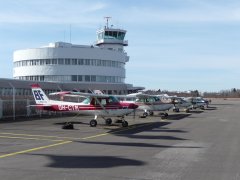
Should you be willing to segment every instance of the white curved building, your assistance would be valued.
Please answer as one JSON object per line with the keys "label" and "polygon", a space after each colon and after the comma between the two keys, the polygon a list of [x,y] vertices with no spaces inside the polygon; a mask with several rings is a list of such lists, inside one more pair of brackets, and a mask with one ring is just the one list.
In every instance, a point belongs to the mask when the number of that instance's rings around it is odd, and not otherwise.
{"label": "white curved building", "polygon": [[126,75],[125,63],[129,61],[129,57],[123,47],[128,45],[128,42],[124,40],[126,30],[110,28],[107,26],[97,32],[97,40],[95,46],[78,45],[70,44],[72,43],[60,42],[50,43],[48,46],[37,48],[18,50],[14,52],[13,59],[14,63],[13,78],[21,80],[41,81],[54,82],[72,82],[97,84],[101,83],[110,84],[124,84]]}

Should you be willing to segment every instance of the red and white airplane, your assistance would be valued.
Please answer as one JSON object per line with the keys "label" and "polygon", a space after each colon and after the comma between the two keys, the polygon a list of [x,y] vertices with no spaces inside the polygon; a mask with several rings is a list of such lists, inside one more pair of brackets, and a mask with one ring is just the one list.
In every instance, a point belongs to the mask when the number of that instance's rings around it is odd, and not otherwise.
{"label": "red and white airplane", "polygon": [[109,117],[120,117],[122,121],[122,127],[128,127],[128,121],[124,120],[124,116],[129,114],[133,112],[138,106],[133,103],[122,103],[116,98],[114,96],[101,94],[94,94],[68,91],[52,93],[52,94],[64,96],[66,95],[83,97],[85,98],[81,103],[64,101],[50,100],[43,91],[38,84],[31,85],[33,95],[36,103],[35,107],[42,110],[67,112],[82,113],[80,114],[94,115],[94,119],[90,120],[90,126],[94,128],[97,124],[97,117],[99,116],[105,119],[106,124],[110,125],[112,123],[112,119]]}

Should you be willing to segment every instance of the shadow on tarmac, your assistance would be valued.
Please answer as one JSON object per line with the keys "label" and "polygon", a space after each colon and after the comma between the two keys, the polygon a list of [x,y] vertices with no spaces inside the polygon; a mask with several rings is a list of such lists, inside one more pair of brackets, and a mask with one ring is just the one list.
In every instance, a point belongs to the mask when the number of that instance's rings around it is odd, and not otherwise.
{"label": "shadow on tarmac", "polygon": [[217,110],[217,107],[209,107],[205,110]]}
{"label": "shadow on tarmac", "polygon": [[52,155],[38,154],[34,154],[32,155],[44,156],[48,158],[52,161],[51,163],[47,165],[47,167],[60,168],[109,168],[123,166],[142,166],[146,164],[145,162],[136,160],[119,157],[111,156],[70,156]]}
{"label": "shadow on tarmac", "polygon": [[192,114],[172,114],[168,116],[167,119],[170,120],[179,120],[187,117],[191,115]]}
{"label": "shadow on tarmac", "polygon": [[201,110],[202,111],[198,110],[190,110],[189,114],[190,113],[192,113],[199,114],[205,112]]}
{"label": "shadow on tarmac", "polygon": [[[170,140],[189,140],[187,139],[181,138],[173,136],[159,135],[139,135],[139,133],[144,132],[157,132],[156,130],[160,131],[161,133],[161,130],[166,131],[166,128],[162,129],[162,127],[167,125],[171,123],[172,122],[155,122],[151,123],[143,123],[135,125],[129,126],[129,128],[125,130],[123,128],[122,130],[124,131],[118,130],[120,131],[112,130],[111,130],[107,132],[112,134],[112,135],[124,137],[135,139],[153,139]],[[173,130],[172,132],[174,132]]]}
{"label": "shadow on tarmac", "polygon": [[79,141],[80,143],[91,144],[106,145],[115,146],[119,146],[136,147],[145,147],[162,148],[203,148],[199,146],[180,146],[172,145],[174,146],[166,145],[161,145],[145,143],[141,143],[125,142],[105,142],[93,141],[95,142],[91,141]]}

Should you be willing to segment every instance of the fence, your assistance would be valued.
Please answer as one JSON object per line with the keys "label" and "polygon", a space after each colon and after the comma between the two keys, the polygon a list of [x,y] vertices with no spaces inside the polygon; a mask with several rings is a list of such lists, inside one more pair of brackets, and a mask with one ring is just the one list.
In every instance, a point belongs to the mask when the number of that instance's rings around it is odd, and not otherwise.
{"label": "fence", "polygon": [[[4,100],[0,99],[0,120],[9,119],[16,120],[14,119],[25,117],[38,116],[40,117],[44,115],[50,116],[49,115],[57,116],[61,116],[65,115],[65,113],[59,112],[53,112],[42,110],[38,110],[33,106],[30,105],[35,105],[35,101],[34,100],[24,99],[9,100]],[[67,112],[66,115],[68,115]]]}
{"label": "fence", "polygon": [[29,116],[38,115],[39,113],[39,111],[36,111],[34,107],[29,106],[35,104],[33,100],[25,99],[6,100],[4,100],[0,99],[0,119],[8,118],[12,118],[14,119],[17,117],[26,116],[24,117]]}

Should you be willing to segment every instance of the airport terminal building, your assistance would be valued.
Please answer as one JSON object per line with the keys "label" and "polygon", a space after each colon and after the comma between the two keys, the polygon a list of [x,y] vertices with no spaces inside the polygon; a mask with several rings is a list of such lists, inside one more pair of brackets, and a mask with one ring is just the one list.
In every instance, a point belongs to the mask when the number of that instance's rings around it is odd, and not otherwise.
{"label": "airport terminal building", "polygon": [[[125,65],[129,61],[129,57],[125,51],[123,46],[128,46],[128,41],[125,40],[126,30],[110,27],[109,28],[107,23],[105,27],[97,31],[97,39],[94,45],[80,45],[64,42],[55,42],[43,47],[26,49],[20,50],[16,50],[13,55],[13,62],[14,66],[13,73],[13,79],[6,79],[0,78],[0,100],[12,99],[13,96],[15,99],[21,98],[32,97],[30,85],[34,83],[39,83],[40,85],[47,94],[49,93],[63,90],[68,91],[74,90],[82,92],[87,92],[96,89],[101,90],[105,93],[110,94],[126,94],[144,89],[143,87],[135,87],[131,84],[125,84],[126,72]],[[3,102],[0,102],[0,111],[4,108]]]}
{"label": "airport terminal building", "polygon": [[95,45],[88,46],[86,45],[79,45],[63,42],[55,42],[43,47],[20,50],[15,51],[13,57],[14,68],[13,73],[13,78],[19,80],[32,81],[74,84],[77,86],[81,86],[80,91],[85,91],[89,88],[104,90],[108,93],[113,94],[125,94],[140,88],[135,88],[130,84],[125,84],[126,73],[125,64],[129,61],[129,57],[123,47],[128,45],[128,41],[124,40],[126,31],[121,29],[109,28],[107,24],[104,28],[97,31],[97,39]]}

